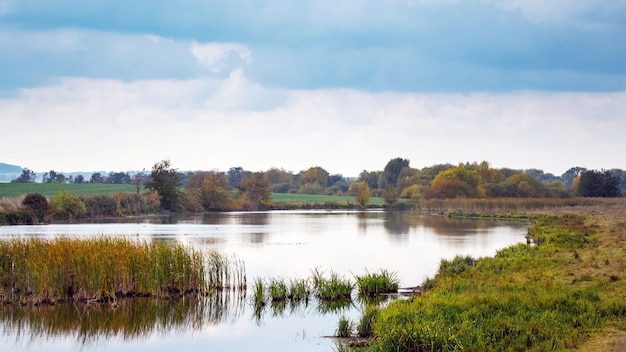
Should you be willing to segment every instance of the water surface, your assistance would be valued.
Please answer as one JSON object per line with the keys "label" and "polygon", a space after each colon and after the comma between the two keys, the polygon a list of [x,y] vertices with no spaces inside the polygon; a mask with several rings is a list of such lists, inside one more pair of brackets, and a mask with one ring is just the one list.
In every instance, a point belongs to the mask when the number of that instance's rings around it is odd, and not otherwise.
{"label": "water surface", "polygon": [[[0,227],[0,239],[28,236],[52,237],[62,235],[75,237],[90,236],[128,236],[142,240],[180,241],[194,247],[215,249],[236,255],[245,262],[249,284],[255,277],[308,278],[314,268],[327,271],[331,270],[347,277],[381,269],[397,272],[402,286],[415,286],[435,273],[442,258],[452,258],[456,255],[493,256],[497,250],[526,240],[527,223],[488,220],[456,219],[405,212],[307,211],[216,213],[184,217],[157,217],[125,220],[121,222]],[[208,298],[202,302],[142,300],[138,302],[126,302],[118,309],[72,305],[36,308],[0,307],[1,343],[16,351],[59,351],[79,349],[83,351],[169,351],[177,349],[304,351],[333,351],[334,341],[325,337],[333,334],[342,315],[357,321],[362,307],[356,300],[343,308],[321,306],[313,300],[307,304],[267,307],[261,312],[256,312],[244,296],[231,294]]]}

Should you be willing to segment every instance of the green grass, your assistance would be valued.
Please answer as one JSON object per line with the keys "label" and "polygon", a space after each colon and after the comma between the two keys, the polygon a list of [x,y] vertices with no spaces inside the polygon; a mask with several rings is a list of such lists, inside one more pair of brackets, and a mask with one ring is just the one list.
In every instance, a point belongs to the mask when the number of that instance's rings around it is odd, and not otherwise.
{"label": "green grass", "polygon": [[345,278],[334,272],[331,270],[329,276],[325,276],[323,272],[318,269],[314,269],[312,277],[313,286],[313,290],[316,296],[321,300],[336,301],[346,299],[351,299],[351,295],[354,288],[354,284],[349,279]]}
{"label": "green grass", "polygon": [[[298,203],[310,205],[329,203],[344,204],[348,203],[351,204],[356,204],[356,199],[352,196],[326,195],[300,194],[272,193],[271,199],[275,204],[286,203]],[[371,205],[382,205],[384,201],[383,198],[373,197],[370,202]]]}
{"label": "green grass", "polygon": [[[583,345],[592,334],[606,328],[623,329],[626,316],[626,305],[624,301],[625,282],[623,253],[626,231],[622,210],[614,218],[614,235],[604,233],[606,244],[599,240],[600,227],[589,224],[586,216],[569,214],[538,217],[528,232],[539,244],[534,245],[520,244],[499,251],[495,257],[475,260],[470,257],[461,257],[442,261],[438,273],[429,284],[430,288],[421,296],[396,301],[379,311],[373,324],[375,343],[371,351],[422,351],[426,350],[449,351],[461,350],[472,351],[535,351],[585,349]],[[621,256],[620,262],[612,264],[612,260]],[[597,213],[594,220],[605,214]]]}
{"label": "green grass", "polygon": [[[112,195],[119,192],[126,193],[136,193],[136,186],[125,184],[101,184],[95,183],[71,184],[49,183],[0,183],[0,198],[9,198],[22,196],[31,193],[38,193],[50,198],[54,197],[59,191],[64,190],[72,194],[85,195]],[[147,192],[142,187],[139,192]]]}
{"label": "green grass", "polygon": [[349,337],[352,335],[353,327],[354,329],[354,323],[350,320],[344,316],[342,316],[338,322],[338,326],[335,333],[336,337],[340,337],[344,338]]}
{"label": "green grass", "polygon": [[364,275],[357,275],[355,276],[358,289],[359,295],[372,296],[388,293],[394,293],[398,291],[399,283],[400,281],[396,273],[382,269],[378,272],[374,273],[367,273]]}

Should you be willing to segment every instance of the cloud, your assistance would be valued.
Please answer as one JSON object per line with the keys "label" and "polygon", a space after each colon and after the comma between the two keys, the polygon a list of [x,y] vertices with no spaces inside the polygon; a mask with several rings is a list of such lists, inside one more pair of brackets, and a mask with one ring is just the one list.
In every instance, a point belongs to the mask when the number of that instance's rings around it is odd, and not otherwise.
{"label": "cloud", "polygon": [[242,166],[249,170],[264,170],[274,166],[296,171],[319,165],[334,173],[355,176],[362,170],[381,170],[389,159],[399,156],[410,159],[414,167],[423,167],[437,163],[487,160],[497,167],[540,168],[558,175],[575,165],[593,168],[625,168],[616,151],[626,147],[622,134],[626,127],[626,92],[606,93],[550,93],[535,91],[507,93],[425,93],[369,92],[352,89],[289,90],[267,87],[251,81],[240,68],[227,77],[184,80],[144,80],[129,82],[108,79],[66,78],[53,85],[21,90],[11,98],[0,99],[0,122],[7,133],[2,138],[6,146],[16,146],[3,162],[11,162],[37,170],[119,170],[149,168],[154,162],[167,158],[179,169],[227,169],[233,166]]}
{"label": "cloud", "polygon": [[[312,1],[185,2],[185,6],[161,0],[138,2],[130,7],[121,1],[97,2],[25,0],[13,3],[12,12],[1,17],[6,26],[0,28],[0,88],[34,86],[64,76],[137,80],[162,79],[191,79],[206,76],[225,77],[241,66],[249,77],[263,85],[293,88],[320,89],[341,87],[376,91],[462,92],[479,91],[514,91],[519,89],[601,91],[626,89],[626,51],[622,50],[624,37],[624,0],[576,1],[458,0]],[[592,31],[581,29],[583,24],[599,29]]]}
{"label": "cloud", "polygon": [[598,0],[590,1],[568,0],[554,0],[550,1],[534,0],[498,0],[492,2],[497,6],[507,11],[519,12],[523,16],[530,21],[537,23],[555,23],[575,26],[582,29],[594,31],[605,31],[616,25],[621,25],[626,14],[626,1],[622,0]]}
{"label": "cloud", "polygon": [[253,60],[251,51],[244,44],[232,43],[211,43],[201,44],[194,41],[190,46],[190,51],[200,64],[209,68],[214,72],[219,72],[242,63],[246,64],[250,64]]}

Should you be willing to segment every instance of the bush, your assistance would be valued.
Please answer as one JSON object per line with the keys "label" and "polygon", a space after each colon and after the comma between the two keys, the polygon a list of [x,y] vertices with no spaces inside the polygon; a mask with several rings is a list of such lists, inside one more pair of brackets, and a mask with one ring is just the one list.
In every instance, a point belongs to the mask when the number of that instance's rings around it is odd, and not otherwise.
{"label": "bush", "polygon": [[20,209],[16,210],[8,211],[0,213],[0,225],[30,225],[35,224],[39,222],[38,218],[34,211],[30,209]]}
{"label": "bush", "polygon": [[101,195],[97,196],[80,197],[85,205],[86,211],[86,215],[90,217],[98,217],[107,216],[114,217],[118,215],[117,204],[115,200],[112,197]]}
{"label": "bush", "polygon": [[38,193],[32,193],[26,195],[22,202],[22,204],[25,208],[30,209],[34,212],[38,221],[41,222],[43,221],[45,216],[49,210],[49,205],[46,197]]}
{"label": "bush", "polygon": [[439,273],[447,273],[456,275],[466,270],[470,267],[476,264],[477,260],[470,256],[460,257],[462,256],[457,256],[451,261],[444,259],[441,260],[439,269]]}
{"label": "bush", "polygon": [[52,210],[54,218],[62,220],[69,220],[73,219],[78,218],[85,214],[87,210],[85,204],[78,195],[70,193],[64,190],[60,190],[56,195],[53,200],[53,205]]}

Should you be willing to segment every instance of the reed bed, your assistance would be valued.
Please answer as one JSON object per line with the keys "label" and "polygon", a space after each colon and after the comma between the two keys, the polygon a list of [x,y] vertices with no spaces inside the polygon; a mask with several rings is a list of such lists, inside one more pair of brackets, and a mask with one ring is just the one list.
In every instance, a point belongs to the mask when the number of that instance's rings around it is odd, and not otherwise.
{"label": "reed bed", "polygon": [[232,290],[242,291],[246,289],[245,266],[237,257],[230,257],[214,251],[200,251],[185,246],[177,242],[156,242],[136,241],[122,237],[106,237],[83,239],[60,237],[49,240],[32,237],[0,241],[0,297],[4,303],[21,303],[28,304],[55,303],[63,301],[114,302],[121,296],[170,297],[185,294],[206,294],[217,291]]}
{"label": "reed bed", "polygon": [[453,210],[459,213],[466,212],[469,217],[474,213],[480,215],[484,212],[491,213],[518,213],[526,211],[553,209],[568,207],[585,207],[598,205],[607,201],[597,198],[455,198],[442,200],[438,199],[420,200],[419,204],[419,208],[425,211],[447,212]]}

